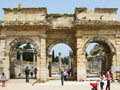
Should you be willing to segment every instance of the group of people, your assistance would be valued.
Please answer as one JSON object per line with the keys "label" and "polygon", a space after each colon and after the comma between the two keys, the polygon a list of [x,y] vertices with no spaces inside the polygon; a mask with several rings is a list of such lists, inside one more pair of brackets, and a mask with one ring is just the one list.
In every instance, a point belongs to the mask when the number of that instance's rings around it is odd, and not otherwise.
{"label": "group of people", "polygon": [[[105,71],[102,71],[100,75],[100,80],[101,78],[100,84],[101,90],[103,90],[104,82],[106,78],[107,80],[106,90],[110,90],[110,85],[111,73],[111,69],[108,69],[105,77]],[[37,70],[37,68],[32,69],[34,68],[32,67],[31,71],[28,66],[27,66],[25,70],[26,78],[26,82],[29,82],[29,73],[31,73],[31,77],[33,77],[33,71],[35,75],[35,79],[36,78]],[[66,70],[62,71],[61,72],[61,81],[62,87],[64,84],[64,80],[66,80],[67,72]],[[2,87],[5,87],[5,75],[6,74],[2,73],[1,82],[2,80]]]}
{"label": "group of people", "polygon": [[32,78],[34,73],[35,77],[36,79],[37,72],[37,68],[33,68],[33,66],[30,70],[28,66],[27,66],[25,70],[26,80],[26,82],[29,82],[29,75],[30,73]]}
{"label": "group of people", "polygon": [[[100,80],[101,78],[100,83],[101,90],[103,90],[104,82],[106,78],[107,80],[106,90],[110,90],[110,86],[111,74],[111,69],[108,69],[106,74],[105,76],[105,71],[102,71],[100,75]],[[64,80],[66,80],[67,73],[66,70],[65,71],[61,71],[61,81],[62,87],[64,84]],[[76,77],[76,72],[75,75]]]}
{"label": "group of people", "polygon": [[104,82],[105,79],[107,79],[107,81],[106,90],[110,90],[110,85],[111,73],[111,69],[108,69],[106,74],[106,78],[105,75],[105,71],[102,71],[100,77],[101,80],[100,83],[101,90],[103,90]]}

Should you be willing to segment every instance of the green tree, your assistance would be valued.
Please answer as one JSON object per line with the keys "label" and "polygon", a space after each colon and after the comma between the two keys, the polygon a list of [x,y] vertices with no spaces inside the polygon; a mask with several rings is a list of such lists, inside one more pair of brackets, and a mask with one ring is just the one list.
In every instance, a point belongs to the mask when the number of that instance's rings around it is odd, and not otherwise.
{"label": "green tree", "polygon": [[32,49],[31,45],[28,43],[27,42],[26,46],[23,47],[23,49]]}
{"label": "green tree", "polygon": [[[33,61],[33,53],[31,52],[24,52],[23,55],[23,60],[28,61]],[[28,43],[27,42],[26,46],[23,47],[23,49],[32,49],[31,45]]]}
{"label": "green tree", "polygon": [[59,57],[57,55],[55,58],[55,62],[58,62],[59,61]]}
{"label": "green tree", "polygon": [[69,58],[67,57],[63,57],[65,58],[61,58],[63,64],[68,64],[69,62]]}
{"label": "green tree", "polygon": [[56,61],[55,60],[54,49],[52,52],[52,62]]}
{"label": "green tree", "polygon": [[93,55],[102,54],[104,52],[104,48],[100,48],[100,49],[94,51],[92,55],[95,56]]}

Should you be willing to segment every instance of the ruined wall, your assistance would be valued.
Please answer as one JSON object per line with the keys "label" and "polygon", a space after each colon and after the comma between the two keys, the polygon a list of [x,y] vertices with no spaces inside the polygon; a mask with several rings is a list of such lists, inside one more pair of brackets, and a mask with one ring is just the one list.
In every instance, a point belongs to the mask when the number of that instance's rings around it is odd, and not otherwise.
{"label": "ruined wall", "polygon": [[4,21],[38,21],[36,20],[46,22],[46,18],[47,12],[46,8],[28,8],[20,7],[19,5],[14,8],[13,9],[9,8],[5,8],[3,9],[4,11]]}
{"label": "ruined wall", "polygon": [[49,21],[52,27],[55,28],[63,28],[61,27],[66,28],[72,27],[72,26],[74,19],[73,15],[71,14],[72,15],[68,14],[62,14],[64,15],[60,14],[53,14],[49,15]]}
{"label": "ruined wall", "polygon": [[76,8],[75,11],[76,19],[77,21],[82,20],[117,20],[117,14],[116,16],[117,10],[117,8],[95,8],[95,10],[93,11],[87,10],[87,8]]}

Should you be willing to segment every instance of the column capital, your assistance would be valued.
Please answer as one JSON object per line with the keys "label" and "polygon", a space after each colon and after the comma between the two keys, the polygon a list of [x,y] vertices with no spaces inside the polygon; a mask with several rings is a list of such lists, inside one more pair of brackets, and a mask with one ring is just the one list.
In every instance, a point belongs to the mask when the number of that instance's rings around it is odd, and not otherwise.
{"label": "column capital", "polygon": [[120,38],[120,34],[116,34],[115,36],[116,38]]}
{"label": "column capital", "polygon": [[53,56],[50,54],[47,56],[50,58]]}
{"label": "column capital", "polygon": [[45,34],[40,34],[39,37],[42,38],[46,39],[47,37],[47,35]]}
{"label": "column capital", "polygon": [[78,38],[82,38],[82,34],[75,34],[75,37]]}
{"label": "column capital", "polygon": [[20,55],[21,54],[23,53],[23,49],[21,47],[19,50]]}
{"label": "column capital", "polygon": [[60,55],[58,56],[61,56],[61,52],[57,53]]}
{"label": "column capital", "polygon": [[4,39],[2,40],[6,39],[6,35],[0,35],[0,39]]}

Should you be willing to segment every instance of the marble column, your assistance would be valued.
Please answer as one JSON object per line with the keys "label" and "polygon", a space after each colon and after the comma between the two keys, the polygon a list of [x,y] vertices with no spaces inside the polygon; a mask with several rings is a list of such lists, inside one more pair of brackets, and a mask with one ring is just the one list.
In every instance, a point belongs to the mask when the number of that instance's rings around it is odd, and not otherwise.
{"label": "marble column", "polygon": [[49,55],[49,77],[53,76],[52,75],[52,55]]}
{"label": "marble column", "polygon": [[20,64],[22,67],[23,57],[23,52],[21,48],[19,52],[20,52]]}
{"label": "marble column", "polygon": [[61,53],[58,53],[59,57],[58,55],[59,59],[59,70],[61,73],[62,67],[61,57]]}
{"label": "marble column", "polygon": [[72,59],[73,54],[71,50],[69,53],[69,69],[73,68],[71,67]]}
{"label": "marble column", "polygon": [[34,51],[33,56],[33,68],[35,68],[36,64],[36,53]]}

